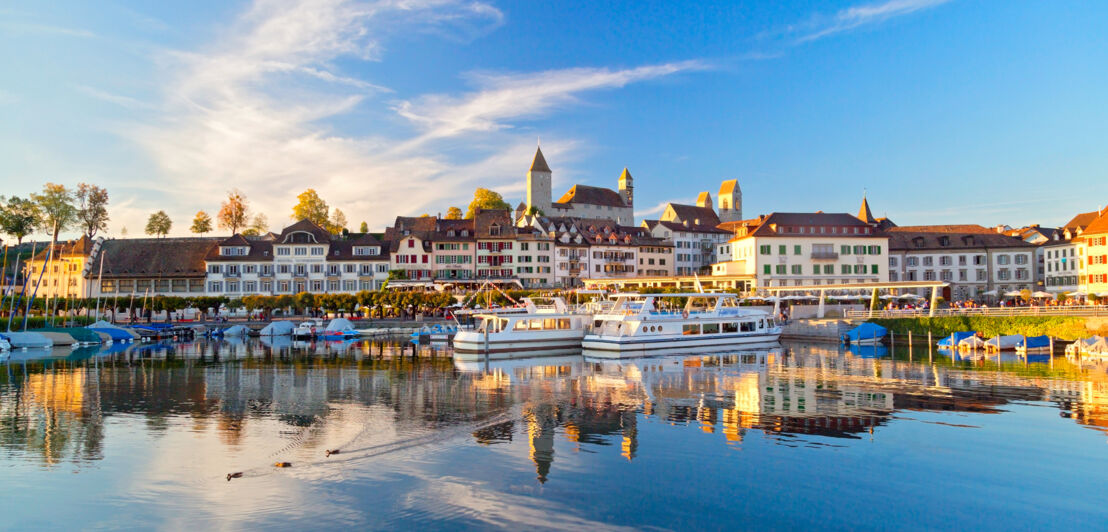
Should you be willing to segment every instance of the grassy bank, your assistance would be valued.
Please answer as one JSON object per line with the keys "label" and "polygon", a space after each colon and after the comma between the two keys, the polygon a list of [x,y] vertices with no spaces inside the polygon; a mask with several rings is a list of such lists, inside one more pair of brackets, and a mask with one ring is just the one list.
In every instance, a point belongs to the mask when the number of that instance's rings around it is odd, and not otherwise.
{"label": "grassy bank", "polygon": [[1007,317],[950,316],[946,317],[882,319],[867,320],[887,328],[899,335],[911,332],[916,337],[925,336],[930,331],[934,338],[941,338],[959,331],[978,331],[987,337],[1002,335],[1018,335],[1035,336],[1046,335],[1065,340],[1074,340],[1087,337],[1091,334],[1085,327],[1085,318],[1077,317],[1039,317],[1029,316]]}

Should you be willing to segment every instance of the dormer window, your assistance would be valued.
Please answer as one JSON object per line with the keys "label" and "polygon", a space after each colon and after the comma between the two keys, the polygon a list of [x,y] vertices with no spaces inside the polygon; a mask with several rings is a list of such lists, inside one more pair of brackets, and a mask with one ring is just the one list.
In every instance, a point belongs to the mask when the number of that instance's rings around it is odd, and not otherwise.
{"label": "dormer window", "polygon": [[923,237],[914,237],[912,240],[916,248],[923,248],[925,243]]}
{"label": "dormer window", "polygon": [[950,245],[950,240],[948,236],[944,235],[939,238],[939,245],[945,247]]}
{"label": "dormer window", "polygon": [[491,237],[492,236],[500,236],[500,226],[501,225],[493,223],[495,224],[490,225],[489,232]]}
{"label": "dormer window", "polygon": [[468,237],[469,235],[469,234],[468,230],[464,229],[463,229],[460,234],[461,237]]}
{"label": "dormer window", "polygon": [[452,229],[451,229],[447,231],[447,236],[450,237],[455,237],[456,235],[456,231]]}

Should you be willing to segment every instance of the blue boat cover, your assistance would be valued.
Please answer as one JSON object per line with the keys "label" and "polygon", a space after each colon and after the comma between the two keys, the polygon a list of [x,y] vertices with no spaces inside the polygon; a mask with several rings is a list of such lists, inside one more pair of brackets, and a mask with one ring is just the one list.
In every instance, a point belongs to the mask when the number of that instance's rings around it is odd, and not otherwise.
{"label": "blue boat cover", "polygon": [[955,346],[962,340],[976,335],[977,331],[966,331],[962,332],[956,332],[951,335],[941,339],[938,343],[939,346]]}
{"label": "blue boat cover", "polygon": [[1026,347],[1022,341],[1018,345],[1019,347],[1034,348],[1045,348],[1050,346],[1050,336],[1045,336],[1026,337]]}
{"label": "blue boat cover", "polygon": [[852,343],[856,342],[862,339],[866,339],[881,338],[887,335],[888,331],[887,329],[877,324],[866,322],[845,333],[846,338]]}

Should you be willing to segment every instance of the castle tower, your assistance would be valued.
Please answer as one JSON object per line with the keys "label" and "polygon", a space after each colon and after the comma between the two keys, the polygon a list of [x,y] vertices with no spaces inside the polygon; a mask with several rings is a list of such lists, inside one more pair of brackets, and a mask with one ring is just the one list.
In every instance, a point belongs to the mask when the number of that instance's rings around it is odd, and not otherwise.
{"label": "castle tower", "polygon": [[874,224],[877,222],[874,217],[871,210],[867,199],[865,195],[863,195],[863,200],[858,213],[857,218],[862,221],[868,224]]}
{"label": "castle tower", "polygon": [[633,207],[633,179],[627,168],[625,167],[620,175],[618,183],[620,196],[628,207]]}
{"label": "castle tower", "polygon": [[743,220],[742,211],[742,192],[737,180],[729,180],[722,183],[719,191],[718,200],[719,209],[718,215],[721,222],[738,221]]}
{"label": "castle tower", "polygon": [[530,168],[527,174],[527,209],[535,208],[547,215],[551,215],[552,193],[552,173],[542,153],[541,148],[537,148]]}
{"label": "castle tower", "polygon": [[698,207],[713,209],[713,203],[709,192],[705,191],[699,194],[696,203]]}

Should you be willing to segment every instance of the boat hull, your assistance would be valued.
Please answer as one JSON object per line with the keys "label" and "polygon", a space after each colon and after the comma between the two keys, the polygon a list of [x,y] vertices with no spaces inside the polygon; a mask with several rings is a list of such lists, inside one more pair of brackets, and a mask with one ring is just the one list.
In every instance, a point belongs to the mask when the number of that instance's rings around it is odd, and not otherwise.
{"label": "boat hull", "polygon": [[633,336],[609,337],[598,335],[587,335],[581,343],[585,356],[599,358],[629,358],[652,355],[667,352],[681,351],[690,353],[707,352],[753,344],[763,344],[775,342],[779,339],[781,332],[779,328],[763,334],[710,335],[700,335],[692,338],[685,336],[641,337]]}
{"label": "boat hull", "polygon": [[460,333],[456,335],[453,343],[455,360],[484,360],[486,356],[491,360],[502,360],[509,359],[580,354],[584,332],[580,330],[578,334],[543,335],[535,338],[497,338],[495,334],[489,336],[487,348],[482,334],[476,333]]}

